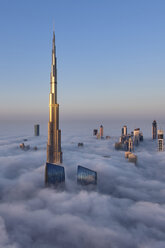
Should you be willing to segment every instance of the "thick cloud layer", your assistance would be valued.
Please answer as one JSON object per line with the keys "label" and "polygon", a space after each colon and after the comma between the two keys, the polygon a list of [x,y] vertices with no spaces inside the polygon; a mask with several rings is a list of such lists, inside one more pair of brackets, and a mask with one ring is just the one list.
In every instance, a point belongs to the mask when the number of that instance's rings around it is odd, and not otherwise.
{"label": "thick cloud layer", "polygon": [[[165,248],[165,152],[157,152],[157,144],[149,138],[144,139],[144,142],[135,150],[138,157],[138,164],[135,166],[124,158],[124,152],[115,151],[113,146],[118,137],[113,137],[109,140],[97,140],[88,133],[85,135],[80,132],[75,135],[73,129],[73,133],[63,132],[63,138],[62,142],[64,161],[66,176],[66,189],[60,192],[55,190],[44,187],[44,167],[46,159],[46,136],[34,137],[17,136],[7,137],[1,137],[0,143],[0,247],[7,248],[34,248],[89,247],[96,248],[100,247],[115,248],[142,248]],[[77,165],[81,165],[98,171],[98,186],[94,189],[77,187],[76,180]],[[23,138],[28,138],[27,144],[38,147],[37,151],[30,150],[25,152],[19,149],[19,143],[23,142]],[[84,142],[84,147],[80,148],[76,147],[78,142]]]}

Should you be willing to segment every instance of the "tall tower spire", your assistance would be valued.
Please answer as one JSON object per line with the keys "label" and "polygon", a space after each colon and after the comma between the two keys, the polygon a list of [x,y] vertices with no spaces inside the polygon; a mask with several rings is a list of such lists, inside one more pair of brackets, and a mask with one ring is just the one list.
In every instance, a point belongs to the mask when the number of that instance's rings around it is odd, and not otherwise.
{"label": "tall tower spire", "polygon": [[49,104],[49,115],[48,130],[48,134],[47,153],[47,162],[49,163],[53,163],[58,164],[62,163],[62,159],[61,142],[61,131],[59,128],[59,104],[57,104],[57,63],[56,54],[55,37],[55,33],[53,30],[53,37],[52,56],[51,72],[50,77],[50,85]]}
{"label": "tall tower spire", "polygon": [[50,80],[51,88],[50,86],[50,91],[55,94],[55,103],[57,103],[57,75],[56,60],[56,54],[55,39],[55,33],[53,30],[53,35],[52,50],[52,62],[51,69]]}

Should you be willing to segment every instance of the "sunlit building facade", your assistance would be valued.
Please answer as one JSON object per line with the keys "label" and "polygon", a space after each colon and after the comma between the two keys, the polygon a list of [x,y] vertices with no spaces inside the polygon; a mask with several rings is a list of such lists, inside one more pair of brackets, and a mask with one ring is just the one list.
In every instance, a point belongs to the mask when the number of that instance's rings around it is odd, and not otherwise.
{"label": "sunlit building facade", "polygon": [[132,138],[130,137],[128,141],[128,151],[132,152],[134,149],[134,144]]}
{"label": "sunlit building facade", "polygon": [[100,138],[103,138],[103,126],[101,124],[100,129]]}
{"label": "sunlit building facade", "polygon": [[134,128],[134,144],[137,145],[139,144],[140,138],[140,128],[136,128],[135,130]]}
{"label": "sunlit building facade", "polygon": [[47,162],[50,163],[55,163],[59,164],[62,163],[62,159],[61,142],[61,131],[59,128],[59,105],[57,102],[57,62],[56,55],[55,38],[55,34],[53,31],[53,38],[52,57],[52,61],[50,79],[50,85],[49,104],[49,115],[48,130],[48,134],[47,153]]}
{"label": "sunlit building facade", "polygon": [[126,125],[122,127],[122,135],[126,136],[127,134],[127,126]]}
{"label": "sunlit building facade", "polygon": [[49,105],[49,113],[48,132],[47,153],[47,161],[45,169],[45,184],[48,185],[55,185],[55,186],[65,182],[65,172],[64,167],[60,166],[62,162],[61,140],[61,131],[59,128],[59,105],[57,102],[57,61],[56,57],[55,38],[55,34],[53,31],[53,40],[52,57],[52,61],[50,79],[50,84]]}

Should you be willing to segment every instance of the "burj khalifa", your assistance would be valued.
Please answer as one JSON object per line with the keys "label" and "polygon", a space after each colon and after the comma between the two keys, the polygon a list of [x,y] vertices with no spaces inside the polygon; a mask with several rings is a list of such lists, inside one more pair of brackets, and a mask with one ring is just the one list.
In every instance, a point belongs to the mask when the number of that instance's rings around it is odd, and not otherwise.
{"label": "burj khalifa", "polygon": [[52,57],[51,71],[50,78],[50,85],[49,104],[49,115],[48,130],[48,134],[47,153],[47,163],[61,164],[62,162],[61,140],[61,131],[59,128],[59,105],[57,102],[57,62],[56,53],[55,38],[55,34],[53,31],[53,38]]}

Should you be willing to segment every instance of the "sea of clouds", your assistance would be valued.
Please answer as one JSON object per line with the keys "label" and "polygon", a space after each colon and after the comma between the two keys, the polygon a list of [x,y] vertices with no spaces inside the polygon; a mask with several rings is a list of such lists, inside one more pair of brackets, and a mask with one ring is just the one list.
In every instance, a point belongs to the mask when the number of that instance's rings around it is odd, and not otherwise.
{"label": "sea of clouds", "polygon": [[[60,191],[50,188],[45,188],[44,183],[44,173],[46,158],[46,147],[47,137],[46,132],[43,134],[41,126],[41,137],[34,137],[32,130],[28,131],[17,128],[17,133],[13,128],[13,133],[1,130],[0,143],[0,248],[75,248],[79,247],[104,248],[165,248],[165,152],[157,152],[157,142],[153,142],[149,135],[145,137],[144,132],[144,142],[137,147],[135,153],[138,157],[137,167],[124,158],[124,152],[114,150],[114,143],[118,140],[120,133],[120,129],[118,129],[118,136],[113,134],[110,128],[105,130],[105,135],[111,135],[111,140],[98,140],[92,136],[92,131],[79,129],[66,128],[62,130],[62,146],[66,180],[65,190]],[[78,186],[76,182],[77,165],[82,165],[98,172],[98,186],[93,190]],[[18,147],[26,137],[28,141],[24,142],[32,147],[29,151],[23,151]],[[77,143],[83,141],[84,147],[78,148]],[[34,146],[38,147],[37,151],[32,150]]]}

